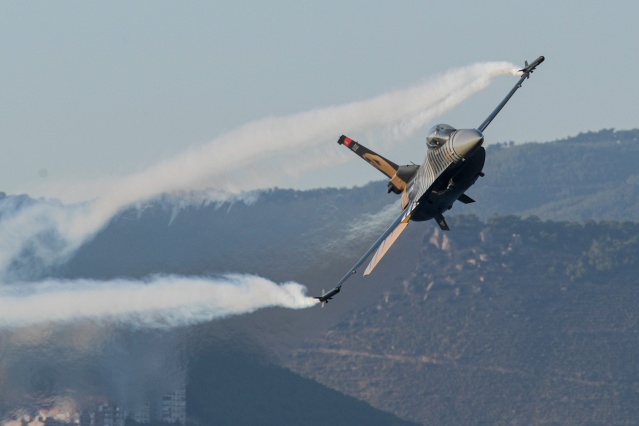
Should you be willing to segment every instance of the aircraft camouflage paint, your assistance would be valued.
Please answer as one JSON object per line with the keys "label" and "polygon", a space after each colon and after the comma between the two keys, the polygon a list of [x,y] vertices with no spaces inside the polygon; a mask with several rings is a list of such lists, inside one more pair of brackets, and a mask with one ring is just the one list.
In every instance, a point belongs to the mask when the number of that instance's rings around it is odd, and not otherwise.
{"label": "aircraft camouflage paint", "polygon": [[519,81],[483,123],[476,129],[457,129],[445,124],[436,125],[430,130],[426,140],[428,148],[423,166],[413,165],[399,166],[348,137],[342,135],[337,143],[345,146],[390,178],[388,185],[388,193],[401,194],[402,212],[387,230],[344,276],[332,290],[316,298],[322,303],[322,307],[340,291],[342,285],[375,250],[374,255],[364,273],[365,277],[371,272],[405,228],[409,221],[423,221],[434,219],[443,231],[450,230],[442,214],[450,209],[456,200],[467,204],[475,201],[464,193],[483,175],[482,171],[485,160],[485,151],[482,145],[484,139],[483,132],[523,83],[545,58],[541,56],[530,64],[526,61]]}

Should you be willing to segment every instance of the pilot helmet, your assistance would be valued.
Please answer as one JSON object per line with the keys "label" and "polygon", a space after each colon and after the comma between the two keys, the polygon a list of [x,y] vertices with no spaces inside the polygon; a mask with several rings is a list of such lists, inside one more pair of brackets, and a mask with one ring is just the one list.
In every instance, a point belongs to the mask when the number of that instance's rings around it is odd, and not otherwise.
{"label": "pilot helmet", "polygon": [[452,132],[454,132],[456,129],[449,125],[445,124],[439,124],[432,127],[429,131],[428,135],[426,138],[427,147],[432,148],[437,148],[443,145],[449,138]]}

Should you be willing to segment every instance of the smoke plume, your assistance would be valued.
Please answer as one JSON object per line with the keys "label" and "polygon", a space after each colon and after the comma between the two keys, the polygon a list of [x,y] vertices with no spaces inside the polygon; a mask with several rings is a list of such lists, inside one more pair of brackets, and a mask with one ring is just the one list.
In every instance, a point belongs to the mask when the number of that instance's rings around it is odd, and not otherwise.
{"label": "smoke plume", "polygon": [[[172,365],[178,378],[184,370],[182,360],[150,360],[176,352],[170,349],[177,345],[167,337],[179,333],[173,328],[277,306],[296,310],[312,306],[317,302],[305,295],[306,288],[293,282],[279,284],[252,275],[228,275],[216,278],[202,277],[156,276],[143,280],[115,279],[106,281],[39,279],[50,275],[51,267],[62,264],[121,212],[166,194],[188,203],[189,197],[205,189],[207,201],[221,202],[253,190],[270,187],[308,171],[352,160],[353,156],[338,149],[334,142],[339,133],[355,134],[376,129],[384,131],[396,142],[409,137],[440,115],[487,86],[494,76],[513,73],[514,66],[506,62],[477,64],[453,70],[413,87],[384,94],[368,100],[314,110],[285,117],[268,118],[250,123],[143,171],[124,177],[85,183],[68,183],[52,185],[30,193],[50,198],[0,197],[0,411],[26,404],[24,395],[28,394],[35,404],[77,388],[87,394],[105,393],[120,401],[137,398],[152,390],[171,388],[158,378]],[[388,207],[378,214],[376,224],[368,229],[377,229],[393,211]],[[347,241],[365,231],[353,225],[347,232]],[[154,341],[149,329],[160,330]]]}
{"label": "smoke plume", "polygon": [[[314,110],[285,117],[266,119],[247,124],[204,145],[193,148],[180,155],[141,172],[126,177],[84,184],[53,186],[46,189],[48,195],[63,199],[70,204],[48,201],[42,201],[23,208],[16,214],[12,214],[11,206],[0,206],[0,272],[5,272],[17,256],[26,254],[39,259],[46,266],[64,261],[83,243],[101,229],[110,219],[124,208],[146,201],[163,193],[211,188],[217,191],[217,197],[221,198],[244,191],[271,186],[285,177],[344,161],[349,157],[330,151],[326,146],[328,141],[335,139],[336,132],[355,133],[374,128],[390,128],[397,139],[406,138],[428,123],[436,116],[450,109],[478,91],[486,87],[494,76],[512,73],[515,66],[509,63],[496,62],[477,64],[453,70],[414,87],[389,93],[364,101]],[[296,167],[284,167],[281,161],[283,155],[288,163]]]}
{"label": "smoke plume", "polygon": [[76,320],[92,320],[98,322],[123,323],[134,327],[153,328],[169,328],[195,324],[233,315],[252,312],[261,308],[278,306],[293,309],[307,308],[316,304],[317,300],[305,296],[306,288],[299,284],[291,282],[279,285],[261,277],[246,275],[227,275],[217,279],[201,277],[158,276],[141,282],[122,279],[107,281],[81,280],[68,281],[48,280],[33,284],[17,284],[0,287],[0,328],[21,327],[50,322],[70,322]]}
{"label": "smoke plume", "polygon": [[[513,73],[514,65],[502,62],[477,64],[453,70],[411,88],[392,92],[364,101],[314,110],[285,117],[269,118],[247,124],[204,145],[192,148],[182,154],[141,172],[125,177],[84,184],[53,185],[43,189],[45,195],[65,200],[66,204],[55,201],[41,201],[14,211],[11,205],[0,205],[0,278],[20,255],[38,259],[44,267],[63,262],[82,244],[100,230],[119,212],[126,208],[165,193],[214,188],[217,200],[249,190],[268,187],[303,172],[348,161],[350,157],[332,147],[327,149],[327,141],[335,140],[336,132],[354,133],[384,127],[399,140],[408,137],[441,114],[488,85],[493,76]],[[281,161],[286,157],[286,167]]]}

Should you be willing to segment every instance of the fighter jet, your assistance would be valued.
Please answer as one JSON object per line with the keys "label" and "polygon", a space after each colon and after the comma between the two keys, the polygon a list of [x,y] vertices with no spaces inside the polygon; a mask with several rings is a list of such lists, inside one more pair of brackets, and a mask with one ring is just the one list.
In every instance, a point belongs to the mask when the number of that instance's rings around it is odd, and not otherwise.
{"label": "fighter jet", "polygon": [[401,213],[391,225],[351,269],[342,278],[332,291],[316,298],[324,304],[340,291],[342,284],[375,252],[363,275],[369,275],[406,227],[410,221],[418,222],[434,219],[442,230],[446,231],[450,229],[442,213],[451,209],[456,200],[466,204],[476,202],[465,193],[483,174],[482,170],[485,162],[485,151],[482,146],[484,139],[484,131],[523,83],[546,58],[540,56],[530,64],[526,60],[525,67],[520,70],[521,76],[518,82],[491,114],[475,129],[458,129],[446,124],[439,124],[431,128],[426,138],[427,150],[425,160],[421,166],[413,164],[400,166],[344,135],[339,138],[338,143],[348,148],[389,178],[387,193],[401,194]]}
{"label": "fighter jet", "polygon": [[328,293],[324,293],[322,296],[314,297],[314,298],[319,300],[319,302],[321,302],[323,308],[325,306],[324,305],[328,303],[328,300],[332,300],[333,296],[340,292],[341,286],[341,285],[334,288],[330,291]]}

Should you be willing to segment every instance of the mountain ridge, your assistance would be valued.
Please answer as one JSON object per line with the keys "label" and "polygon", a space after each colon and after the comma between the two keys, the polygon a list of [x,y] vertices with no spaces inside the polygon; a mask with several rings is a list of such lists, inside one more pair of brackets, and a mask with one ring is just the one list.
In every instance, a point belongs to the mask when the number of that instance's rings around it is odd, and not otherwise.
{"label": "mountain ridge", "polygon": [[[283,372],[284,368],[409,422],[445,424],[591,424],[634,423],[639,369],[631,355],[638,350],[636,300],[637,253],[639,130],[615,131],[608,129],[544,144],[488,145],[485,175],[468,192],[478,203],[456,206],[446,215],[452,231],[443,234],[433,223],[412,223],[369,278],[353,276],[326,309],[300,310],[268,309],[195,327],[189,341],[217,342],[220,336],[239,336],[238,366],[265,376],[249,399],[242,400],[242,388],[234,387],[239,404],[249,405],[262,388],[297,386],[318,394],[326,392]],[[172,197],[159,198],[121,212],[66,263],[47,273],[58,278],[143,278],[155,273],[212,276],[230,272],[258,274],[279,282],[293,280],[305,284],[313,295],[333,285],[383,231],[399,210],[397,198],[386,194],[386,182],[379,181],[357,188],[328,188],[305,191],[275,189],[253,194],[249,201],[179,203]],[[212,344],[189,346],[189,364],[175,366],[190,376],[187,394],[203,395],[207,386],[221,386],[213,391],[222,392],[225,384],[215,382],[213,360],[234,358]],[[82,362],[86,371],[100,370],[101,380],[89,386],[90,390],[104,385],[106,366],[128,353],[137,357],[168,350],[160,332],[133,351],[131,339],[111,337],[111,349]],[[70,371],[69,364],[38,353],[44,346],[31,349],[35,355],[19,360],[13,352],[0,357],[5,372],[18,364],[20,372],[42,371],[46,359],[55,371]],[[38,201],[25,196],[3,196],[0,202],[18,206]],[[203,422],[207,399],[192,406],[189,416]],[[137,380],[134,368],[116,384]],[[369,410],[349,399],[353,413]],[[265,407],[281,410],[283,402],[275,399]],[[230,423],[234,412],[228,411],[219,416]],[[3,333],[0,341],[11,342],[12,334]]]}

